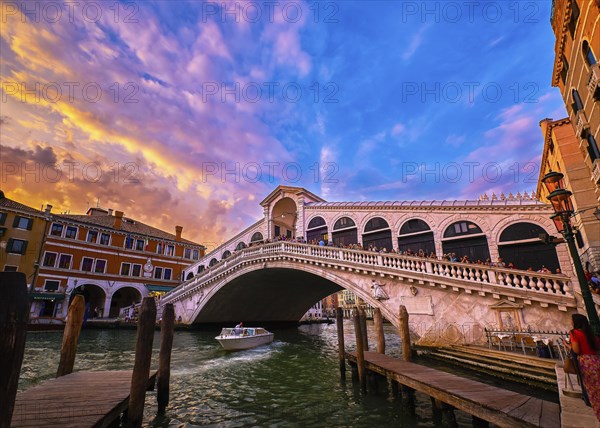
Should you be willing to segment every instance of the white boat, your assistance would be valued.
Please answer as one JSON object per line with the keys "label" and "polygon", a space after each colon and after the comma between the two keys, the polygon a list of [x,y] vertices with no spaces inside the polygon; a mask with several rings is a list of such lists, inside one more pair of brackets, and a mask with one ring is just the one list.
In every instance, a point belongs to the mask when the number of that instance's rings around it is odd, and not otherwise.
{"label": "white boat", "polygon": [[274,337],[273,333],[269,332],[263,328],[255,327],[246,327],[242,328],[223,328],[219,336],[214,337],[225,350],[243,350],[271,343]]}

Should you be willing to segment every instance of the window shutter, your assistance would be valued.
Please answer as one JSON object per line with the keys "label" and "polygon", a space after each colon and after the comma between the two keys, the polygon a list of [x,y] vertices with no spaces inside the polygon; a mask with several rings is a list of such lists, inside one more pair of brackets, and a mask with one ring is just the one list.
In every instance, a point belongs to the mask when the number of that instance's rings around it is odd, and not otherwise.
{"label": "window shutter", "polygon": [[9,238],[6,249],[6,252],[9,253],[12,249],[12,247],[14,240],[13,238]]}
{"label": "window shutter", "polygon": [[33,223],[33,219],[28,219],[27,230],[32,230]]}
{"label": "window shutter", "polygon": [[13,228],[16,228],[18,226],[19,222],[20,216],[15,216],[14,219],[13,224]]}
{"label": "window shutter", "polygon": [[24,242],[21,254],[23,255],[26,254],[27,247],[28,243],[28,241],[24,241]]}

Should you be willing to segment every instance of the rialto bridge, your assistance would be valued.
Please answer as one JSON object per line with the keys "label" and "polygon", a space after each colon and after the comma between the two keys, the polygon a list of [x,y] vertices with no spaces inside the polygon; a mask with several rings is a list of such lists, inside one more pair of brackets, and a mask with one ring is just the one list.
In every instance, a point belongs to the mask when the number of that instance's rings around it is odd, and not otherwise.
{"label": "rialto bridge", "polygon": [[[161,304],[174,303],[176,316],[186,323],[217,323],[297,321],[316,301],[343,289],[350,290],[367,304],[380,308],[385,318],[396,325],[399,305],[405,305],[411,317],[411,330],[422,342],[481,342],[484,338],[483,327],[522,328],[564,330],[569,328],[571,313],[577,310],[581,297],[565,244],[554,246],[541,243],[539,233],[553,233],[552,208],[533,199],[523,197],[472,201],[446,201],[329,203],[302,188],[279,186],[261,202],[265,217],[226,242],[186,269],[185,282],[161,299]],[[473,261],[490,259],[495,262],[500,258],[523,269],[442,260],[441,255],[452,253],[460,257],[466,255]],[[408,251],[436,252],[438,258],[427,258],[398,253]],[[542,266],[563,272],[558,274],[537,272]],[[377,296],[373,290],[379,287],[386,297]],[[350,244],[361,244],[363,249],[349,249]],[[321,242],[321,246],[293,241]],[[379,252],[364,250],[370,246],[378,247]]]}

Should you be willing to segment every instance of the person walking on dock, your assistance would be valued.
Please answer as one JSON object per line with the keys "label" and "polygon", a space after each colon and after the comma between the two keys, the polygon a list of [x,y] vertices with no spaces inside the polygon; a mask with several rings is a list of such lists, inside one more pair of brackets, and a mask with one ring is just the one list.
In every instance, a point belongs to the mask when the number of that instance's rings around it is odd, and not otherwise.
{"label": "person walking on dock", "polygon": [[588,320],[584,315],[578,314],[573,314],[572,317],[573,328],[570,332],[570,336],[571,350],[577,355],[577,359],[585,390],[596,417],[600,422],[600,338],[594,335]]}

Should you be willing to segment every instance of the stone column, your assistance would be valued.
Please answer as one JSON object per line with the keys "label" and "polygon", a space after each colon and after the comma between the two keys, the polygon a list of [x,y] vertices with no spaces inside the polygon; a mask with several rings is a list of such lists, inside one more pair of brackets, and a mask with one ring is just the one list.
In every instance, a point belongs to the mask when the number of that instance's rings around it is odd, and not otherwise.
{"label": "stone column", "polygon": [[112,294],[108,292],[106,292],[106,296],[105,300],[102,314],[101,318],[107,318],[109,315],[110,311],[110,307],[112,298]]}

